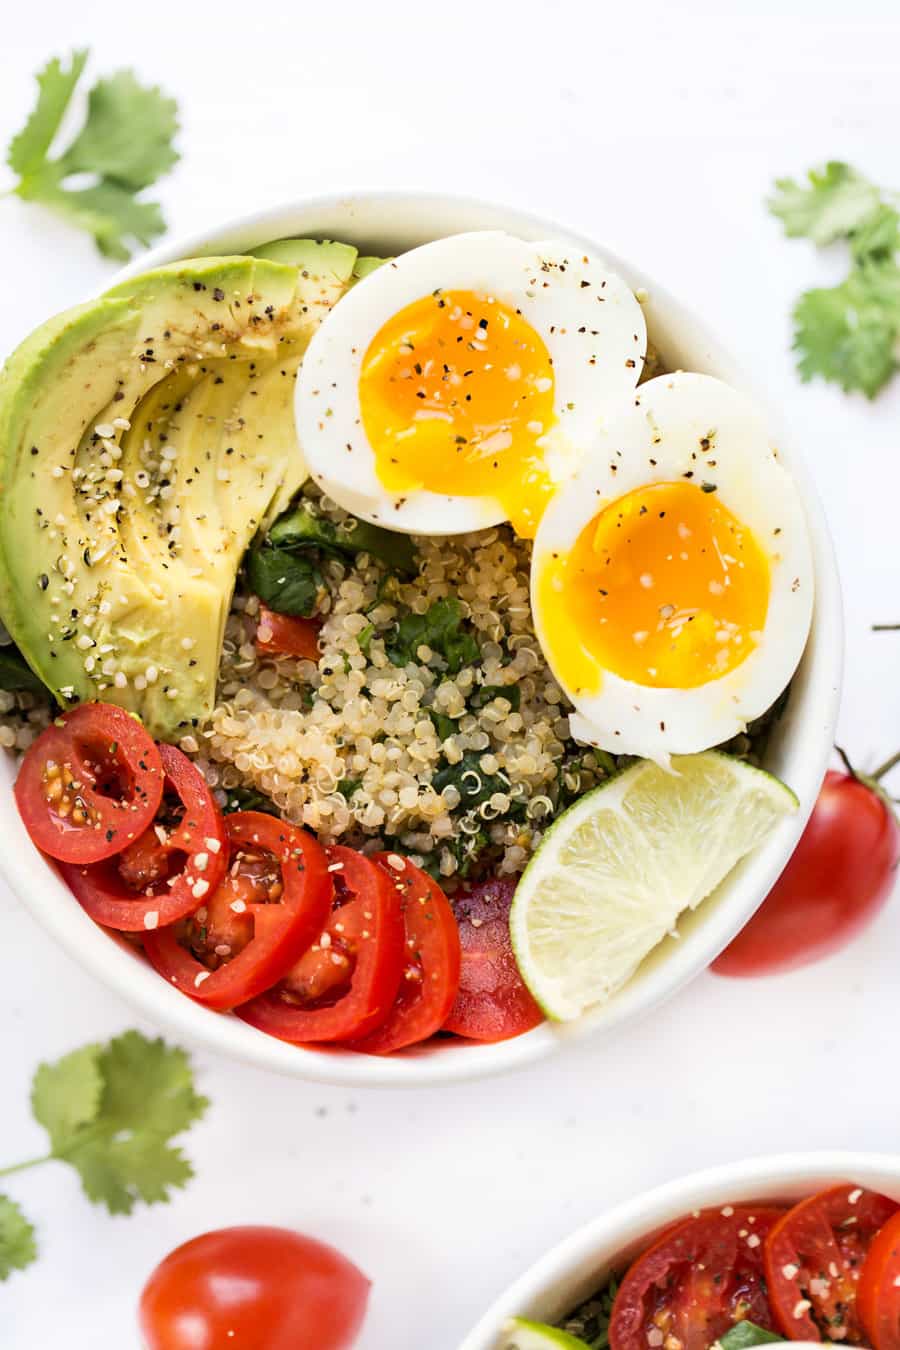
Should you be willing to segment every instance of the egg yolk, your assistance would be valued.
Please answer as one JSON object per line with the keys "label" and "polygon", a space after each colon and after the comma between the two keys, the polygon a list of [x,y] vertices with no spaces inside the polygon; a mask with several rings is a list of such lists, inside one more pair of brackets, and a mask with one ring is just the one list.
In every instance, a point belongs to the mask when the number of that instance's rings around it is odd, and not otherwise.
{"label": "egg yolk", "polygon": [[604,670],[643,686],[689,689],[714,681],[740,665],[760,642],[769,604],[770,562],[751,531],[710,491],[689,483],[662,482],[641,487],[608,504],[583,529],[570,553],[549,555],[539,576],[539,598],[548,653],[560,680],[574,693],[598,691]]}
{"label": "egg yolk", "polygon": [[552,490],[539,442],[554,422],[554,377],[552,361],[541,337],[519,313],[488,295],[468,291],[438,290],[397,312],[375,335],[363,359],[359,383],[362,423],[375,457],[377,475],[386,489],[400,494],[418,489],[454,496],[494,498],[501,504],[518,535],[532,538]]}

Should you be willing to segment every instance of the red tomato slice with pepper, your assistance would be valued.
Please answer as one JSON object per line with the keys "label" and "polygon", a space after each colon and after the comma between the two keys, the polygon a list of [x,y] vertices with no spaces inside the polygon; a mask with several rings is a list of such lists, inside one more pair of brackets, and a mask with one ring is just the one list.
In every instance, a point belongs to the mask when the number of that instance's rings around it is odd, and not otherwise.
{"label": "red tomato slice with pepper", "polygon": [[861,1273],[857,1290],[857,1306],[860,1322],[873,1350],[900,1350],[900,1211],[884,1224],[872,1240]]}
{"label": "red tomato slice with pepper", "polygon": [[14,789],[20,815],[35,845],[57,861],[87,864],[113,856],[144,832],[155,817],[163,793],[163,767],[157,746],[138,720],[123,709],[111,704],[85,703],[62,715],[37,738],[23,758]]}
{"label": "red tomato slice with pepper", "polygon": [[83,866],[63,865],[60,869],[71,890],[90,917],[101,925],[123,931],[149,931],[169,925],[194,910],[206,894],[216,889],[224,874],[227,860],[227,842],[223,817],[202,774],[186,755],[174,747],[163,743],[158,748],[166,778],[161,815],[147,831],[114,858]]}
{"label": "red tomato slice with pepper", "polygon": [[320,655],[318,640],[321,624],[318,620],[277,613],[261,603],[255,641],[258,652],[264,655],[288,655],[317,662]]}
{"label": "red tomato slice with pepper", "polygon": [[683,1350],[706,1350],[735,1323],[744,1319],[770,1330],[774,1327],[766,1291],[763,1263],[764,1239],[785,1211],[775,1208],[726,1205],[720,1209],[709,1209],[669,1227],[630,1267],[616,1294],[609,1326],[610,1350],[645,1350],[654,1346],[664,1347],[673,1336]]}
{"label": "red tomato slice with pepper", "polygon": [[898,1211],[897,1203],[879,1194],[851,1184],[838,1185],[802,1201],[789,1210],[771,1232],[766,1242],[765,1265],[772,1307],[778,1329],[789,1339],[804,1341],[832,1340],[847,1344],[860,1344],[865,1340],[857,1308],[857,1288],[862,1268],[875,1233]]}
{"label": "red tomato slice with pepper", "polygon": [[334,905],[319,939],[305,952],[277,986],[236,1011],[238,1016],[262,1031],[295,1044],[360,1040],[385,1022],[397,996],[404,965],[404,922],[399,896],[385,870],[352,849],[337,845],[326,848],[330,874],[335,886]]}
{"label": "red tomato slice with pepper", "polygon": [[400,898],[405,930],[405,967],[396,999],[386,1021],[366,1039],[354,1043],[355,1049],[372,1054],[387,1054],[427,1039],[441,1029],[455,1001],[459,985],[461,958],[459,932],[453,912],[444,893],[434,880],[408,860],[394,853],[372,854],[372,860],[387,873]]}
{"label": "red tomato slice with pepper", "polygon": [[348,1350],[354,1345],[365,1316],[371,1282],[339,1251],[311,1238],[276,1227],[242,1226],[206,1233],[176,1248],[154,1270],[141,1293],[139,1319],[146,1350],[224,1350],[232,1345],[238,1350]]}
{"label": "red tomato slice with pepper", "polygon": [[509,911],[516,885],[515,878],[501,877],[473,885],[453,897],[452,905],[459,929],[462,956],[458,996],[444,1024],[445,1030],[467,1038],[489,1042],[511,1038],[530,1030],[544,1020],[542,1012],[522,981],[512,948],[509,930]]}
{"label": "red tomato slice with pepper", "polygon": [[321,932],[331,909],[332,891],[324,851],[312,835],[262,812],[240,812],[226,818],[229,858],[228,874],[201,906],[194,900],[194,912],[184,923],[146,934],[143,949],[156,969],[180,990],[211,1009],[226,1010],[257,996],[281,977]]}

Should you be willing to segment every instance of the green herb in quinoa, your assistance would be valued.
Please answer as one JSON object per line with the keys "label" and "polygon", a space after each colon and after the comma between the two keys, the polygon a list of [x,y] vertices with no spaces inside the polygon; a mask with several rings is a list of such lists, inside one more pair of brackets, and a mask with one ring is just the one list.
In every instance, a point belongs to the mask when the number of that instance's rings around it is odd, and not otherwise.
{"label": "green herb in quinoa", "polygon": [[610,1275],[605,1282],[593,1295],[580,1305],[565,1319],[558,1324],[560,1329],[583,1340],[590,1350],[607,1350],[609,1343],[609,1323],[613,1305],[618,1288],[618,1278],[614,1275]]}

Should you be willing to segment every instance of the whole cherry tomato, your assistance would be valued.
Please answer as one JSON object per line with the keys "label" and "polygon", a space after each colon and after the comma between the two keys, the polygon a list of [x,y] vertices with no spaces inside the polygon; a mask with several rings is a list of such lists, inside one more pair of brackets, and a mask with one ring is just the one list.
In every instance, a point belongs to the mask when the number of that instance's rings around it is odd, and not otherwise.
{"label": "whole cherry tomato", "polygon": [[889,801],[877,785],[877,778],[894,764],[890,762],[870,779],[853,773],[828,772],[807,827],[782,874],[756,914],[711,966],[716,973],[737,977],[783,972],[815,961],[839,949],[870,923],[886,901],[895,883],[900,852],[900,828]]}
{"label": "whole cherry tomato", "polygon": [[289,1230],[263,1226],[239,1226],[206,1233],[178,1247],[155,1268],[141,1293],[138,1322],[147,1350],[348,1350],[354,1343],[365,1316],[370,1283],[360,1270],[334,1248]]}

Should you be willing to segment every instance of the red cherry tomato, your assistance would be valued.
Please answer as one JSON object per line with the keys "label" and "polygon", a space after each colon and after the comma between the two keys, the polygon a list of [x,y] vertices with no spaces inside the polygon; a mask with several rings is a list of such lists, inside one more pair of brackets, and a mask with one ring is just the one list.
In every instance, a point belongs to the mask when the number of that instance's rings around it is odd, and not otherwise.
{"label": "red cherry tomato", "polygon": [[874,1235],[898,1211],[898,1205],[886,1197],[850,1184],[843,1184],[821,1192],[793,1206],[771,1230],[765,1245],[765,1266],[771,1304],[777,1328],[790,1340],[810,1341],[831,1340],[856,1346],[864,1340],[856,1299],[860,1273]]}
{"label": "red cherry tomato", "polygon": [[745,1319],[767,1329],[773,1329],[763,1270],[763,1247],[766,1235],[785,1211],[769,1207],[725,1206],[720,1209],[710,1209],[670,1226],[630,1267],[616,1294],[609,1326],[610,1350],[647,1350],[658,1334],[676,1339],[683,1350],[707,1350],[736,1322]]}
{"label": "red cherry tomato", "polygon": [[224,821],[202,774],[180,750],[163,743],[158,747],[165,775],[165,791],[162,816],[118,857],[82,866],[63,864],[60,869],[71,890],[90,917],[101,925],[123,931],[146,931],[167,926],[197,908],[201,895],[216,889],[224,873],[228,855]]}
{"label": "red cherry tomato", "polygon": [[873,919],[887,899],[896,880],[900,849],[900,828],[891,808],[874,789],[851,775],[830,771],[800,842],[776,884],[750,922],[715,961],[711,969],[722,975],[747,976],[783,972],[815,961],[841,948]]}
{"label": "red cherry tomato", "polygon": [[879,1231],[873,1239],[864,1263],[857,1290],[857,1306],[860,1322],[870,1345],[876,1350],[900,1350],[900,1210]]}
{"label": "red cherry tomato", "polygon": [[386,1021],[397,995],[404,964],[404,925],[399,897],[386,872],[366,857],[344,846],[329,846],[326,851],[335,888],[334,905],[320,941],[314,942],[277,986],[237,1010],[237,1015],[262,1031],[295,1044],[355,1040],[369,1034]]}
{"label": "red cherry tomato", "polygon": [[366,1039],[354,1043],[354,1048],[372,1054],[386,1054],[425,1040],[441,1029],[455,1001],[459,985],[461,957],[459,932],[453,912],[443,891],[428,875],[404,858],[394,853],[372,854],[372,860],[386,872],[400,897],[405,927],[405,967],[396,999],[386,1021]]}
{"label": "red cherry tomato", "polygon": [[264,655],[287,655],[314,661],[319,659],[318,639],[321,623],[313,619],[277,613],[260,603],[259,620],[255,641],[258,652]]}
{"label": "red cherry tomato", "polygon": [[176,1248],[154,1270],[141,1293],[138,1324],[147,1350],[275,1350],[351,1350],[365,1316],[371,1281],[336,1249],[296,1233],[274,1227],[244,1226],[221,1229],[198,1237]]}
{"label": "red cherry tomato", "polygon": [[61,862],[88,863],[111,857],[140,835],[153,822],[163,793],[163,768],[158,749],[139,721],[126,711],[112,704],[90,703],[80,705],[54,721],[29,748],[22,761],[14,789],[20,815],[36,847]]}
{"label": "red cherry tomato", "polygon": [[180,990],[207,1007],[225,1011],[256,996],[280,978],[321,932],[331,910],[332,889],[323,849],[311,834],[264,813],[242,812],[227,816],[228,874],[204,902],[192,901],[193,914],[185,923],[146,934],[144,949],[153,966]]}
{"label": "red cherry tomato", "polygon": [[509,911],[516,884],[513,878],[502,877],[473,885],[454,897],[452,903],[459,928],[462,956],[459,990],[456,1000],[444,1024],[444,1029],[466,1038],[489,1042],[515,1037],[543,1022],[543,1014],[522,981],[512,949],[509,931]]}

